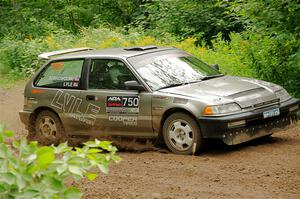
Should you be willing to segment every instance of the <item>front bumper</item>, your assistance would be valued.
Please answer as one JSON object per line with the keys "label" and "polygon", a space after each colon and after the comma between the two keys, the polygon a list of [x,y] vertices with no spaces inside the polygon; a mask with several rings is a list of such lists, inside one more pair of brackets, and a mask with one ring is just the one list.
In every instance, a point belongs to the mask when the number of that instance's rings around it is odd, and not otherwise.
{"label": "front bumper", "polygon": [[[224,143],[229,145],[233,145],[248,141],[253,139],[274,133],[277,129],[283,129],[296,122],[297,118],[296,114],[300,107],[300,100],[295,99],[291,99],[286,102],[282,103],[279,107],[270,107],[253,111],[246,112],[232,115],[215,117],[202,117],[198,120],[202,134],[204,138],[213,138],[222,139]],[[263,112],[275,108],[280,108],[280,114],[281,115],[265,119],[263,117]],[[233,127],[229,127],[229,123],[237,122],[245,120],[245,124],[239,126]],[[291,106],[293,109],[291,110]]]}
{"label": "front bumper", "polygon": [[30,117],[32,113],[33,112],[27,111],[22,110],[22,111],[19,112],[20,119],[23,124],[25,124],[25,127],[28,131],[29,125]]}

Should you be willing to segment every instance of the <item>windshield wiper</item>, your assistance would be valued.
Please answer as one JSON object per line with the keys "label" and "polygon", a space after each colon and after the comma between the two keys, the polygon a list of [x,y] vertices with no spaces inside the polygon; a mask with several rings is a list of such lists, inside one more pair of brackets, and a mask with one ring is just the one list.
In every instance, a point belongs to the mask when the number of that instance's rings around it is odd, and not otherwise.
{"label": "windshield wiper", "polygon": [[158,90],[168,88],[174,87],[178,86],[185,85],[185,83],[175,83],[173,84],[167,85],[159,88]]}
{"label": "windshield wiper", "polygon": [[183,84],[191,84],[196,83],[202,81],[202,78],[197,80],[186,82]]}
{"label": "windshield wiper", "polygon": [[197,79],[199,80],[190,81],[190,82],[176,83],[164,86],[158,89],[158,90],[161,89],[169,88],[179,86],[186,85],[199,82],[203,80],[201,79]]}
{"label": "windshield wiper", "polygon": [[224,74],[220,74],[216,75],[206,76],[201,79],[203,82],[203,80],[207,80],[210,79],[224,76]]}
{"label": "windshield wiper", "polygon": [[199,82],[201,81],[210,79],[220,77],[225,75],[223,74],[217,74],[219,75],[214,75],[202,77],[201,79],[193,81],[180,83],[176,83],[164,86],[158,89],[158,90],[168,88],[179,86],[184,85],[186,85]]}

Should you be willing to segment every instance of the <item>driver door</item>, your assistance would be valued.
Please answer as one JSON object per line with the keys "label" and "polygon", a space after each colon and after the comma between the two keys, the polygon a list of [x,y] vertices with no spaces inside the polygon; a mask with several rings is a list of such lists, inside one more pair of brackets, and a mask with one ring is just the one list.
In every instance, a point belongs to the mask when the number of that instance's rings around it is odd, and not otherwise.
{"label": "driver door", "polygon": [[151,100],[152,96],[150,92],[145,91],[141,92],[134,90],[127,90],[125,87],[124,82],[132,80],[138,81],[126,64],[119,60],[111,59],[92,59],[88,71],[88,89],[81,92],[81,98],[87,105],[91,103],[101,108],[100,109],[95,116],[95,123],[90,127],[96,135],[103,135],[107,136],[112,135],[147,136],[152,136],[153,134],[151,110]]}

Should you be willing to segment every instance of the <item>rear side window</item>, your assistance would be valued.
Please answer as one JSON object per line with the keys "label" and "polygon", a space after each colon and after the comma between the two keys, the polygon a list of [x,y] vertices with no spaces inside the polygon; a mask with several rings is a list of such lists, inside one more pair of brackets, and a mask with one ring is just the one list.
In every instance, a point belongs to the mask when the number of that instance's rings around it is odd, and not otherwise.
{"label": "rear side window", "polygon": [[51,62],[46,68],[38,77],[35,83],[36,86],[44,87],[59,88],[79,88],[80,86],[80,81],[84,60],[67,60],[65,61],[59,61]]}

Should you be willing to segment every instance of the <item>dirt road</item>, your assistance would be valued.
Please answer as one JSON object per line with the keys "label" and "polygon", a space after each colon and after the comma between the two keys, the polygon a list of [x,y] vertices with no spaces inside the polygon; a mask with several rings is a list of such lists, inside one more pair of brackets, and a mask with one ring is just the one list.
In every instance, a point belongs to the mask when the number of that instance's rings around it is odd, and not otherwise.
{"label": "dirt road", "polygon": [[[294,198],[300,198],[300,126],[287,131],[277,133],[270,138],[253,141],[238,146],[230,147],[215,142],[211,143],[207,151],[199,156],[181,156],[168,153],[162,153],[154,151],[149,151],[141,153],[136,153],[122,152],[118,154],[124,159],[120,164],[111,165],[110,173],[107,175],[101,174],[96,180],[92,182],[85,180],[76,183],[85,193],[84,198],[199,198]],[[19,122],[18,111],[22,108],[23,100],[22,94],[23,85],[21,85],[9,90],[4,90],[0,88],[0,122],[5,122],[8,128],[18,132],[17,137],[24,136],[25,132],[23,125]]]}

